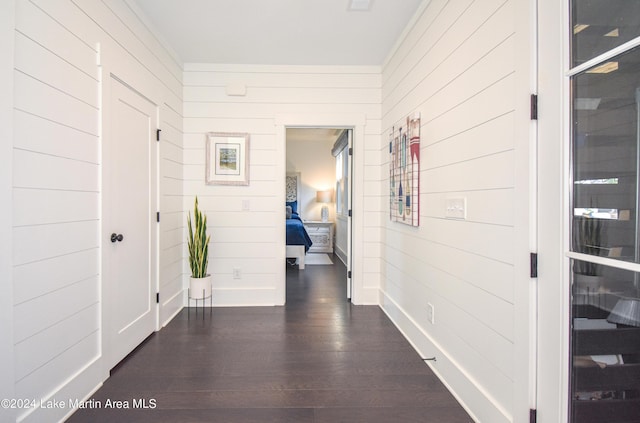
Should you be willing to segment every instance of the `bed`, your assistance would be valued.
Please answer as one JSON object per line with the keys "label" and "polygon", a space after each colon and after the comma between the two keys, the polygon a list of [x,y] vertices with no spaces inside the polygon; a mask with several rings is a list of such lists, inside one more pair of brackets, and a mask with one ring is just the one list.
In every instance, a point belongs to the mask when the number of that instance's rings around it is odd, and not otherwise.
{"label": "bed", "polygon": [[287,173],[286,178],[286,199],[285,203],[286,213],[286,259],[294,259],[300,270],[305,269],[305,256],[312,244],[311,240],[298,213],[298,201],[300,190],[300,173]]}

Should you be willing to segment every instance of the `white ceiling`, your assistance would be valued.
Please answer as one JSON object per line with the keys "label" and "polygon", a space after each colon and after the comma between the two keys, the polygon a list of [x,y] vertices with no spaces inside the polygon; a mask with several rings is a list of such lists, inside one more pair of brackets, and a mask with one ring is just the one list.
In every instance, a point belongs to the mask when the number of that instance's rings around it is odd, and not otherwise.
{"label": "white ceiling", "polygon": [[184,63],[202,62],[236,64],[323,65],[381,65],[423,0],[372,0],[369,11],[348,11],[349,0],[132,0],[149,20],[158,34],[167,42]]}

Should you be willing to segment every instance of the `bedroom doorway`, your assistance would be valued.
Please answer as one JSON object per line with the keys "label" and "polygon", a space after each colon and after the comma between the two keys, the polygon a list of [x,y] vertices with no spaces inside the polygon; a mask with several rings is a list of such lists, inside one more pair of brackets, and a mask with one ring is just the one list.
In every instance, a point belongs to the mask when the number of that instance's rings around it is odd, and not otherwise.
{"label": "bedroom doorway", "polygon": [[[344,289],[346,298],[350,299],[352,291],[351,281],[352,233],[351,229],[352,157],[352,129],[335,127],[291,127],[285,129],[286,159],[286,169],[287,241],[287,266],[296,266],[299,272],[304,272],[311,266],[331,265],[334,261],[346,268],[345,274]],[[294,245],[304,243],[304,237],[312,244],[306,246]],[[298,234],[298,229],[306,233]]]}

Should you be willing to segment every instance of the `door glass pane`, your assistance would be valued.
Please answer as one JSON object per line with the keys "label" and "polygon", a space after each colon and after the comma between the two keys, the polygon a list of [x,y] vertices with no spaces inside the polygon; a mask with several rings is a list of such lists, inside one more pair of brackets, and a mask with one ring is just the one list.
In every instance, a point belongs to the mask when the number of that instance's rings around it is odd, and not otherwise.
{"label": "door glass pane", "polygon": [[343,179],[341,182],[343,186],[343,190],[344,194],[343,196],[344,200],[343,205],[343,215],[347,216],[349,207],[349,180],[350,176],[349,169],[349,159],[348,148],[347,146],[343,152],[344,157],[343,162]]}
{"label": "door glass pane", "polygon": [[[640,259],[638,235],[638,195],[640,160],[640,49],[636,48],[597,64],[572,78],[572,199],[571,225],[572,252],[638,263]],[[615,423],[639,421],[640,411],[640,274],[588,261],[571,260],[571,318],[570,423],[608,422]],[[572,66],[578,65],[640,36],[640,1],[612,0],[572,0]]]}
{"label": "door glass pane", "polygon": [[346,216],[348,209],[348,171],[347,173],[348,165],[348,149],[345,147],[336,157],[336,213],[340,216]]}
{"label": "door glass pane", "polygon": [[[573,203],[572,250],[577,252],[629,261],[639,262],[637,230],[638,145],[639,141],[638,106],[640,99],[640,49],[636,48],[607,62],[609,68],[605,69],[601,66],[596,66],[574,77],[572,81],[573,99]],[[589,269],[576,269],[576,271],[589,273]]]}
{"label": "door glass pane", "polygon": [[640,35],[640,2],[631,0],[573,0],[571,3],[573,24],[571,28],[572,32],[572,68],[626,42]]}
{"label": "door glass pane", "polygon": [[[610,423],[638,422],[640,401],[640,275],[634,272],[573,260],[572,265],[572,299],[571,392],[571,423],[605,422]],[[583,275],[582,270],[591,267],[593,275]]]}

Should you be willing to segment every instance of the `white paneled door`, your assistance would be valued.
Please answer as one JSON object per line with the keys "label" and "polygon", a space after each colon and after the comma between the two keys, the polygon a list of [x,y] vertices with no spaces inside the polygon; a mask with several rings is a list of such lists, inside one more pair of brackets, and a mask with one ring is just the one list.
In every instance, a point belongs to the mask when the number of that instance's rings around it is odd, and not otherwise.
{"label": "white paneled door", "polygon": [[156,266],[157,261],[156,194],[156,154],[157,106],[141,95],[115,78],[111,78],[109,108],[105,131],[103,165],[104,199],[103,210],[104,214],[103,239],[104,252],[103,277],[105,308],[106,350],[109,368],[113,367],[155,330],[157,323],[157,312],[156,295],[157,289]]}

